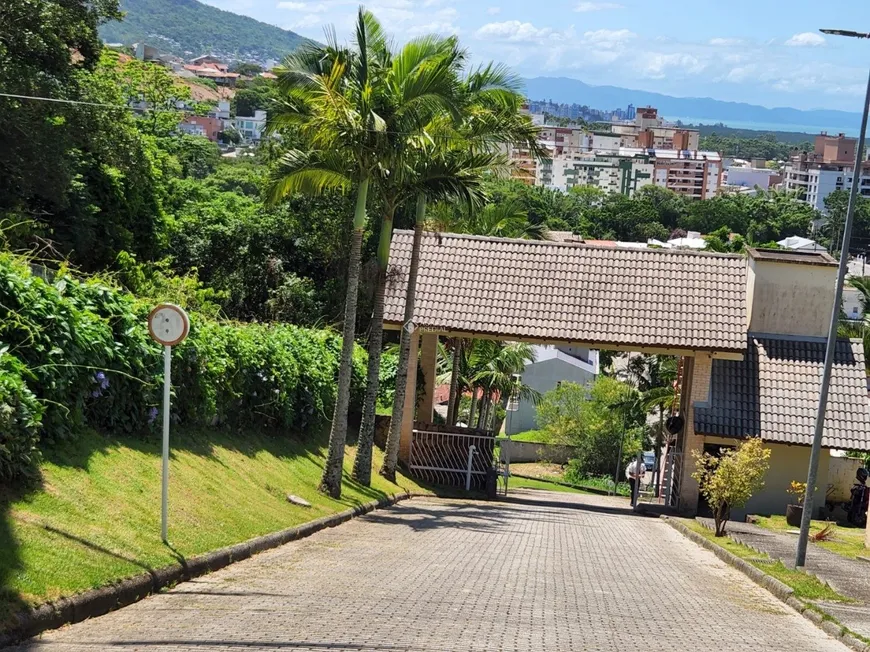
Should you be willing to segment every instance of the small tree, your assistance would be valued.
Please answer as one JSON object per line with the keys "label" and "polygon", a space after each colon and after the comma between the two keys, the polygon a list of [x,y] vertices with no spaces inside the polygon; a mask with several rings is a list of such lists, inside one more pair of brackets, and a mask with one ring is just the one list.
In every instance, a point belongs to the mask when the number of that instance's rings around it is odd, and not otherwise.
{"label": "small tree", "polygon": [[715,523],[715,535],[719,537],[725,535],[725,526],[730,517],[731,507],[743,507],[752,495],[763,487],[765,475],[769,467],[770,450],[764,448],[760,438],[752,438],[743,442],[734,449],[723,452],[719,457],[706,453],[692,452],[696,462],[696,471],[691,476],[699,482],[701,492],[713,511]]}

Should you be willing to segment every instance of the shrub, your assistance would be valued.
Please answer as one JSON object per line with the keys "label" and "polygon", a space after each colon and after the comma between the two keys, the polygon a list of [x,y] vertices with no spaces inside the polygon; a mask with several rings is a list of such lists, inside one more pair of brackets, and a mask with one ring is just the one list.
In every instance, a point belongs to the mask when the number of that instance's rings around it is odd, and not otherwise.
{"label": "shrub", "polygon": [[[51,282],[34,275],[22,260],[10,255],[0,255],[0,346],[6,347],[0,369],[0,423],[3,433],[13,432],[14,446],[0,437],[0,481],[33,466],[36,433],[47,441],[75,436],[83,427],[144,434],[157,427],[162,392],[162,349],[148,337],[146,318],[153,302],[140,300],[97,279],[78,280],[62,269]],[[316,426],[329,418],[336,395],[336,378],[340,358],[341,336],[331,331],[304,329],[297,326],[219,322],[193,312],[189,339],[173,349],[173,420],[192,425],[255,425],[299,431]],[[351,409],[360,410],[365,382],[366,354],[359,346],[355,349]]]}
{"label": "shrub", "polygon": [[5,348],[0,350],[0,484],[22,476],[29,476],[41,457],[37,448],[39,427],[43,410],[42,406],[26,385],[24,377],[27,373],[23,364],[15,358],[7,353]]}
{"label": "shrub", "polygon": [[764,477],[769,467],[770,449],[764,447],[760,438],[751,438],[742,442],[735,449],[725,450],[718,458],[708,453],[700,454],[697,450],[692,451],[697,470],[691,475],[699,484],[701,493],[706,499],[714,514],[715,528],[715,535],[719,537],[725,534],[726,525],[732,508],[744,506],[752,495],[764,486]]}

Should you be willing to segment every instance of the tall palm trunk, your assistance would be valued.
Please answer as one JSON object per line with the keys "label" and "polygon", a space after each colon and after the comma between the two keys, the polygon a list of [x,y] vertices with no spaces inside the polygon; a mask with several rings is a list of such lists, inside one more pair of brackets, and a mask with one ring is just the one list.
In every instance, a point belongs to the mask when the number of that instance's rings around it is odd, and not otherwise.
{"label": "tall palm trunk", "polygon": [[453,338],[453,352],[451,378],[448,402],[448,407],[447,424],[451,426],[455,426],[458,408],[458,400],[456,399],[462,351],[462,338]]}
{"label": "tall palm trunk", "polygon": [[475,428],[475,422],[474,420],[476,411],[477,401],[477,387],[472,384],[471,391],[471,397],[467,427],[471,428]]}
{"label": "tall palm trunk", "polygon": [[319,489],[334,498],[340,498],[344,455],[347,433],[347,422],[351,384],[360,270],[361,250],[366,217],[366,205],[369,183],[368,177],[364,177],[359,184],[353,224],[353,235],[349,263],[341,358],[338,379],[338,388],[329,441],[328,455]]}
{"label": "tall palm trunk", "polygon": [[479,430],[484,428],[485,424],[486,408],[488,401],[488,396],[486,388],[482,388],[482,393],[478,409],[478,417],[476,427]]}
{"label": "tall palm trunk", "polygon": [[377,397],[379,386],[379,375],[383,341],[383,323],[385,290],[393,223],[393,211],[389,210],[384,216],[381,229],[377,260],[378,265],[374,299],[374,304],[369,338],[367,382],[363,408],[363,414],[358,436],[357,452],[351,476],[362,485],[369,486],[371,481],[372,451],[374,436]]}
{"label": "tall palm trunk", "polygon": [[[401,338],[400,352],[396,376],[396,384],[390,429],[385,457],[380,474],[391,481],[395,481],[395,475],[397,466],[409,366],[411,338],[419,336],[411,322],[414,314],[416,289],[422,236],[426,210],[426,195],[421,193],[417,195],[415,227],[410,264]],[[416,359],[412,370],[416,375]]]}

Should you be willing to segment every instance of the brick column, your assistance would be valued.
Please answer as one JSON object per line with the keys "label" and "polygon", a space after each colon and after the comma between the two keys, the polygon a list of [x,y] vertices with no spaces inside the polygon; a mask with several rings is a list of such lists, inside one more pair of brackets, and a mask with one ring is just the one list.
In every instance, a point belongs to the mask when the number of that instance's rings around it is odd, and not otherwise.
{"label": "brick column", "polygon": [[436,385],[437,350],[438,342],[438,335],[434,333],[423,333],[422,338],[420,364],[424,379],[424,389],[417,420],[421,422],[431,423],[433,419],[434,405],[434,396]]}
{"label": "brick column", "polygon": [[406,463],[409,461],[411,440],[416,408],[416,387],[420,336],[419,331],[415,331],[410,340],[410,348],[407,380],[399,449],[399,459]]}
{"label": "brick column", "polygon": [[703,452],[704,436],[695,434],[694,427],[694,410],[696,405],[703,406],[709,401],[710,383],[713,359],[710,354],[698,353],[694,359],[691,388],[688,404],[689,408],[685,416],[686,421],[685,425],[680,491],[679,510],[688,514],[695,514],[698,508],[699,486],[696,480],[692,476],[695,470],[695,459],[691,452],[696,451]]}

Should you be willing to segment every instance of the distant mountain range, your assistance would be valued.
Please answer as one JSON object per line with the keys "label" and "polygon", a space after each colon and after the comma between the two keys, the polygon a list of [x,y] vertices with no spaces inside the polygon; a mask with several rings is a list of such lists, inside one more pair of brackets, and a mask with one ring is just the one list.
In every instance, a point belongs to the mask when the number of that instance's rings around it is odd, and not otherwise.
{"label": "distant mountain range", "polygon": [[121,0],[121,7],[126,13],[124,20],[107,23],[100,28],[100,36],[105,42],[129,44],[144,42],[166,52],[185,58],[191,58],[205,54],[214,54],[228,60],[240,60],[261,62],[278,61],[307,40],[296,33],[243,16],[218,9],[194,0]]}
{"label": "distant mountain range", "polygon": [[659,114],[669,120],[689,118],[697,122],[714,123],[721,122],[729,125],[766,130],[778,128],[782,130],[809,131],[827,130],[833,132],[841,131],[854,134],[860,122],[860,114],[834,110],[800,110],[786,107],[770,108],[750,104],[717,100],[709,98],[675,97],[653,92],[633,90],[612,86],[592,86],[578,80],[569,78],[538,77],[525,80],[527,97],[536,100],[550,100],[557,103],[580,104],[599,109],[611,110],[632,104],[636,107],[650,105],[659,109]]}

